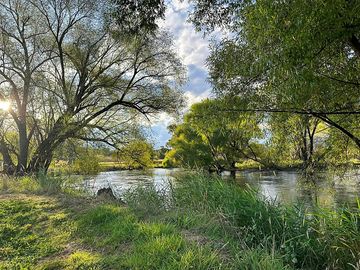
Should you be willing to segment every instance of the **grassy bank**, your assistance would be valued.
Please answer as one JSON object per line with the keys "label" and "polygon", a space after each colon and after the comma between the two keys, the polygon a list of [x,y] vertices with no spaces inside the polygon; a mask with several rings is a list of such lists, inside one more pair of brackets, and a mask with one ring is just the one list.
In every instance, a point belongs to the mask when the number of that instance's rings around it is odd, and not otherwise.
{"label": "grassy bank", "polygon": [[200,245],[188,238],[182,232],[173,225],[167,223],[142,219],[136,216],[133,210],[118,203],[104,199],[87,198],[77,194],[62,193],[47,195],[47,191],[35,179],[27,178],[15,180],[9,180],[7,184],[7,190],[2,190],[0,197],[0,269],[168,269],[220,269],[222,265],[219,255],[207,245]]}
{"label": "grassy bank", "polygon": [[126,194],[127,206],[101,198],[88,198],[61,185],[44,183],[60,182],[55,180],[41,181],[29,178],[8,181],[2,189],[0,197],[0,269],[259,269],[358,269],[360,256],[360,214],[358,210],[349,211],[345,209],[331,210],[316,208],[308,210],[300,206],[282,206],[262,200],[252,191],[246,191],[215,178],[195,174],[179,176],[179,184],[172,187],[172,196],[166,190],[157,193],[153,188],[137,188]]}
{"label": "grassy bank", "polygon": [[[105,162],[99,162],[100,170],[101,171],[112,171],[125,170],[129,170],[129,167],[124,164],[125,163],[114,161],[107,161]],[[153,160],[152,168],[164,168],[162,162],[162,160]],[[141,168],[131,168],[134,169],[143,169]]]}

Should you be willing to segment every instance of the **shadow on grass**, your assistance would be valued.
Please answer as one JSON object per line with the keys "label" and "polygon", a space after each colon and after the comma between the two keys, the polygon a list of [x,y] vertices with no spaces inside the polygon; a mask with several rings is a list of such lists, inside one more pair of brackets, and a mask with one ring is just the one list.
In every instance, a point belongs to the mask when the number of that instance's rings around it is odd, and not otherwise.
{"label": "shadow on grass", "polygon": [[148,222],[140,220],[127,208],[112,202],[90,200],[65,196],[50,197],[37,195],[27,195],[12,194],[0,196],[0,269],[170,269],[221,269],[225,266],[221,262],[217,253],[206,246],[201,246],[186,240],[182,234],[172,225],[156,222]]}

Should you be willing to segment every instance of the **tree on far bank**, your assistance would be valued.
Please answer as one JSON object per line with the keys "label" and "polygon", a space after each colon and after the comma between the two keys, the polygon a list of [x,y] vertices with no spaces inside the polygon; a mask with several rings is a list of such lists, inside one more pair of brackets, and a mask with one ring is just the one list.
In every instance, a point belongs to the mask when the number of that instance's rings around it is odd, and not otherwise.
{"label": "tree on far bank", "polygon": [[154,150],[152,145],[144,140],[137,139],[137,140],[132,141],[118,150],[118,159],[126,168],[131,169],[143,169],[147,168],[152,167],[153,163]]}
{"label": "tree on far bank", "polygon": [[259,140],[263,138],[263,133],[260,127],[263,118],[262,114],[244,113],[240,114],[234,114],[231,112],[226,112],[227,104],[219,100],[212,100],[208,99],[198,103],[194,104],[184,118],[184,123],[172,128],[173,132],[172,137],[168,143],[172,148],[166,155],[164,162],[169,164],[187,166],[193,168],[200,168],[220,173],[225,170],[229,170],[233,172],[236,170],[236,163],[242,160],[252,160],[264,165],[266,161],[262,159],[262,155],[259,144]]}

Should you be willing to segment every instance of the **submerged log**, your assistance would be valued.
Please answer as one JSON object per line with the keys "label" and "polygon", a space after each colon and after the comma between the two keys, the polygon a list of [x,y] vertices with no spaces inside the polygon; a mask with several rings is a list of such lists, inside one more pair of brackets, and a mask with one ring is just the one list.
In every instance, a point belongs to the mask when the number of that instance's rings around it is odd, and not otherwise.
{"label": "submerged log", "polygon": [[112,188],[108,187],[106,188],[102,188],[97,191],[97,197],[101,197],[105,199],[114,200],[120,203],[121,204],[126,204],[121,198],[117,198],[114,194]]}
{"label": "submerged log", "polygon": [[107,188],[102,188],[97,191],[97,194],[98,198],[99,196],[109,199],[115,200],[117,199],[114,194],[111,188],[109,187]]}

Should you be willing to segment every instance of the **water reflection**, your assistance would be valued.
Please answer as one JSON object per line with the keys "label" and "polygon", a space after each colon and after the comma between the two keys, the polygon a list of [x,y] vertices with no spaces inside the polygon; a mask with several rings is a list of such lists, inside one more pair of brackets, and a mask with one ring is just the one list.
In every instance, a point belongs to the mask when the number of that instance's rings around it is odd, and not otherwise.
{"label": "water reflection", "polygon": [[121,197],[123,193],[132,188],[138,186],[146,186],[153,185],[157,191],[161,190],[168,189],[169,181],[172,181],[174,178],[174,174],[180,170],[178,169],[167,169],[155,168],[157,169],[143,170],[130,170],[118,171],[104,172],[100,173],[96,176],[89,179],[85,180],[85,188],[95,195],[99,189],[106,187],[111,187],[116,197]]}
{"label": "water reflection", "polygon": [[[356,206],[360,190],[360,175],[356,173],[350,173],[341,177],[327,173],[317,175],[315,181],[320,184],[317,189],[301,180],[301,174],[296,171],[280,171],[276,172],[270,171],[243,171],[236,174],[236,182],[240,185],[245,187],[249,185],[259,191],[267,200],[276,200],[283,203],[291,203],[299,201],[305,204],[310,204],[317,203],[324,206],[341,206],[345,204]],[[111,187],[117,197],[121,197],[125,191],[137,185],[153,185],[157,191],[168,187],[169,181],[173,181],[176,173],[181,172],[181,169],[153,169],[145,171],[134,170],[130,171],[123,171],[103,172],[96,176],[85,181],[86,188],[96,195],[97,190],[104,187]]]}
{"label": "water reflection", "polygon": [[307,204],[311,204],[316,203],[323,206],[342,206],[346,204],[356,206],[360,190],[360,179],[358,174],[353,173],[346,175],[340,176],[328,173],[320,173],[315,176],[316,187],[311,183],[306,182],[302,177],[300,173],[296,171],[281,171],[275,172],[269,171],[257,172],[241,172],[237,174],[236,181],[241,185],[249,185],[258,190],[267,199],[279,201],[283,203],[288,203],[301,202]]}

